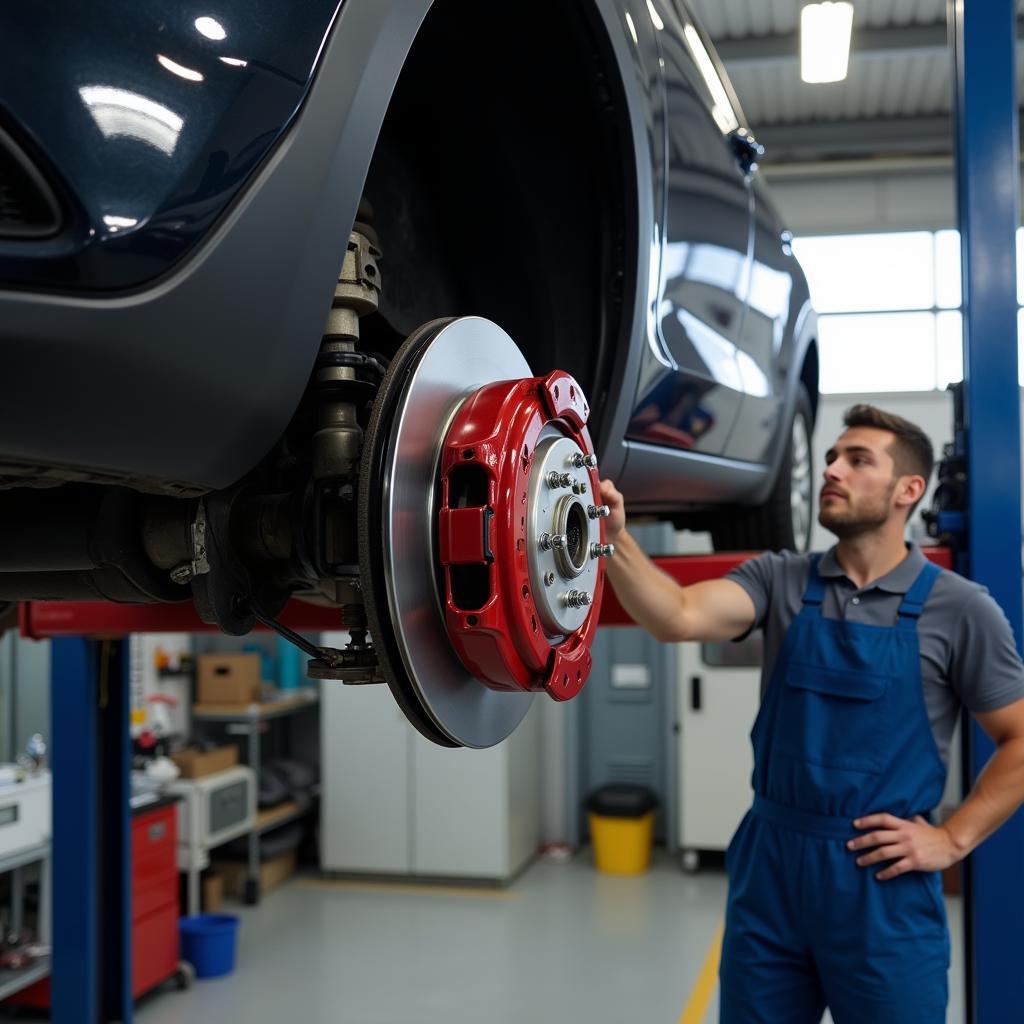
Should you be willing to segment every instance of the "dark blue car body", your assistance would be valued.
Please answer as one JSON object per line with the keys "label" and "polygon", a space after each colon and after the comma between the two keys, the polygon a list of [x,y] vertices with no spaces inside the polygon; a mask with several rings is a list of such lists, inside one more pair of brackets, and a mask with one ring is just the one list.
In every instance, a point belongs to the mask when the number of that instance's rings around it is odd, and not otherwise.
{"label": "dark blue car body", "polygon": [[228,487],[254,469],[289,428],[309,380],[342,256],[363,196],[375,202],[387,280],[380,314],[398,336],[433,316],[483,313],[510,330],[538,374],[560,366],[580,378],[592,400],[601,471],[618,479],[634,511],[677,517],[765,503],[777,481],[801,389],[813,414],[818,395],[815,325],[803,276],[742,139],[747,125],[709,44],[682,0],[582,0],[578,3],[469,4],[460,0],[310,0],[306,3],[101,3],[9,5],[0,14],[0,126],[13,188],[37,189],[38,224],[19,223],[16,203],[0,222],[0,484],[14,488],[74,482],[185,496]]}

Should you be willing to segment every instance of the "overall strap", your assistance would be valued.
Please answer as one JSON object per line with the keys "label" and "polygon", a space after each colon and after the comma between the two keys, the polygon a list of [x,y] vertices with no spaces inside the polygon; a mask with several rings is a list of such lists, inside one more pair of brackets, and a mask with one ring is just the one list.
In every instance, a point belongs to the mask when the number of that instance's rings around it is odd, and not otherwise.
{"label": "overall strap", "polygon": [[916,628],[916,622],[920,615],[936,580],[942,571],[934,563],[928,562],[922,569],[915,581],[905,595],[898,609],[898,623]]}
{"label": "overall strap", "polygon": [[806,588],[802,598],[803,605],[820,608],[824,600],[825,584],[818,572],[818,567],[822,556],[818,554],[812,554],[809,559],[808,580]]}

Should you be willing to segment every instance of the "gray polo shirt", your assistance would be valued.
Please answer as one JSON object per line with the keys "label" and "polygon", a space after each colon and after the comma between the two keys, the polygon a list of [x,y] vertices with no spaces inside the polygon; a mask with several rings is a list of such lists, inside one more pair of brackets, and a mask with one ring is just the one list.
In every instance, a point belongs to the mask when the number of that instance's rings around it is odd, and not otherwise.
{"label": "gray polo shirt", "polygon": [[[1007,618],[985,588],[944,569],[933,587],[918,622],[922,682],[928,713],[937,746],[945,762],[961,704],[973,712],[993,711],[1024,697],[1024,671]],[[754,602],[756,613],[754,628],[764,629],[764,660],[762,668],[762,697],[766,689],[787,628],[800,610],[807,581],[810,556],[785,552],[760,555],[734,569],[726,576],[741,585]],[[895,625],[899,604],[927,561],[917,546],[908,544],[908,556],[892,572],[859,590],[838,565],[834,547],[823,555],[818,569],[826,584],[822,613],[825,617],[885,626]]]}

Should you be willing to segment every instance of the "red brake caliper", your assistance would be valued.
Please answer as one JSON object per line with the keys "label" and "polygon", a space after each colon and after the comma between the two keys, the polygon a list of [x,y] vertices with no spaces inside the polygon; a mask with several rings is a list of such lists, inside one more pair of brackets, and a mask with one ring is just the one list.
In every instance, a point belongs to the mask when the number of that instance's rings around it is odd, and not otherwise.
{"label": "red brake caliper", "polygon": [[603,586],[601,558],[612,550],[603,544],[602,518],[608,511],[599,505],[599,476],[586,423],[590,409],[577,382],[567,373],[556,371],[546,377],[499,382],[482,387],[462,404],[442,446],[440,468],[439,554],[444,574],[445,619],[453,647],[468,670],[492,689],[510,691],[546,690],[555,700],[568,700],[580,692],[591,670],[590,646],[596,629]]}

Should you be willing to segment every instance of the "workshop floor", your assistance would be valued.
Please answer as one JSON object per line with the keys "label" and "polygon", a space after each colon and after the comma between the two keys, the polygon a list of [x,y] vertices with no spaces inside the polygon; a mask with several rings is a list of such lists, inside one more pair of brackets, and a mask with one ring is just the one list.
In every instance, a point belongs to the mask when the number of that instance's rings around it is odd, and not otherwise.
{"label": "workshop floor", "polygon": [[[665,855],[658,856],[649,874],[637,877],[597,875],[586,852],[567,864],[537,861],[507,890],[396,884],[379,885],[301,878],[266,896],[260,908],[228,908],[242,917],[237,970],[228,978],[198,982],[189,992],[163,991],[142,1000],[136,1011],[136,1024],[194,1024],[198,1021],[244,1021],[248,1024],[476,1024],[522,1024],[523,1020],[546,1024],[618,1024],[633,1020],[649,1024],[712,1024],[717,1018],[716,940],[725,893],[724,874],[708,869],[688,877]],[[960,900],[948,900],[954,945],[949,1024],[962,1023],[962,965],[959,948]]]}
{"label": "workshop floor", "polygon": [[[300,879],[269,895],[258,910],[242,910],[238,970],[227,979],[201,982],[188,993],[167,992],[146,1001],[137,1011],[137,1024],[180,1024],[216,1020],[271,1024],[302,1020],[303,1024],[514,1024],[532,1020],[542,1024],[621,1024],[629,1019],[651,1024],[712,1024],[718,1017],[714,945],[725,895],[725,875],[711,870],[687,877],[668,856],[659,856],[648,875],[629,878],[596,874],[586,852],[567,865],[538,861],[507,890],[351,883]],[[963,1022],[959,947],[955,941],[950,1024]],[[950,922],[959,935],[959,900],[950,900]]]}

